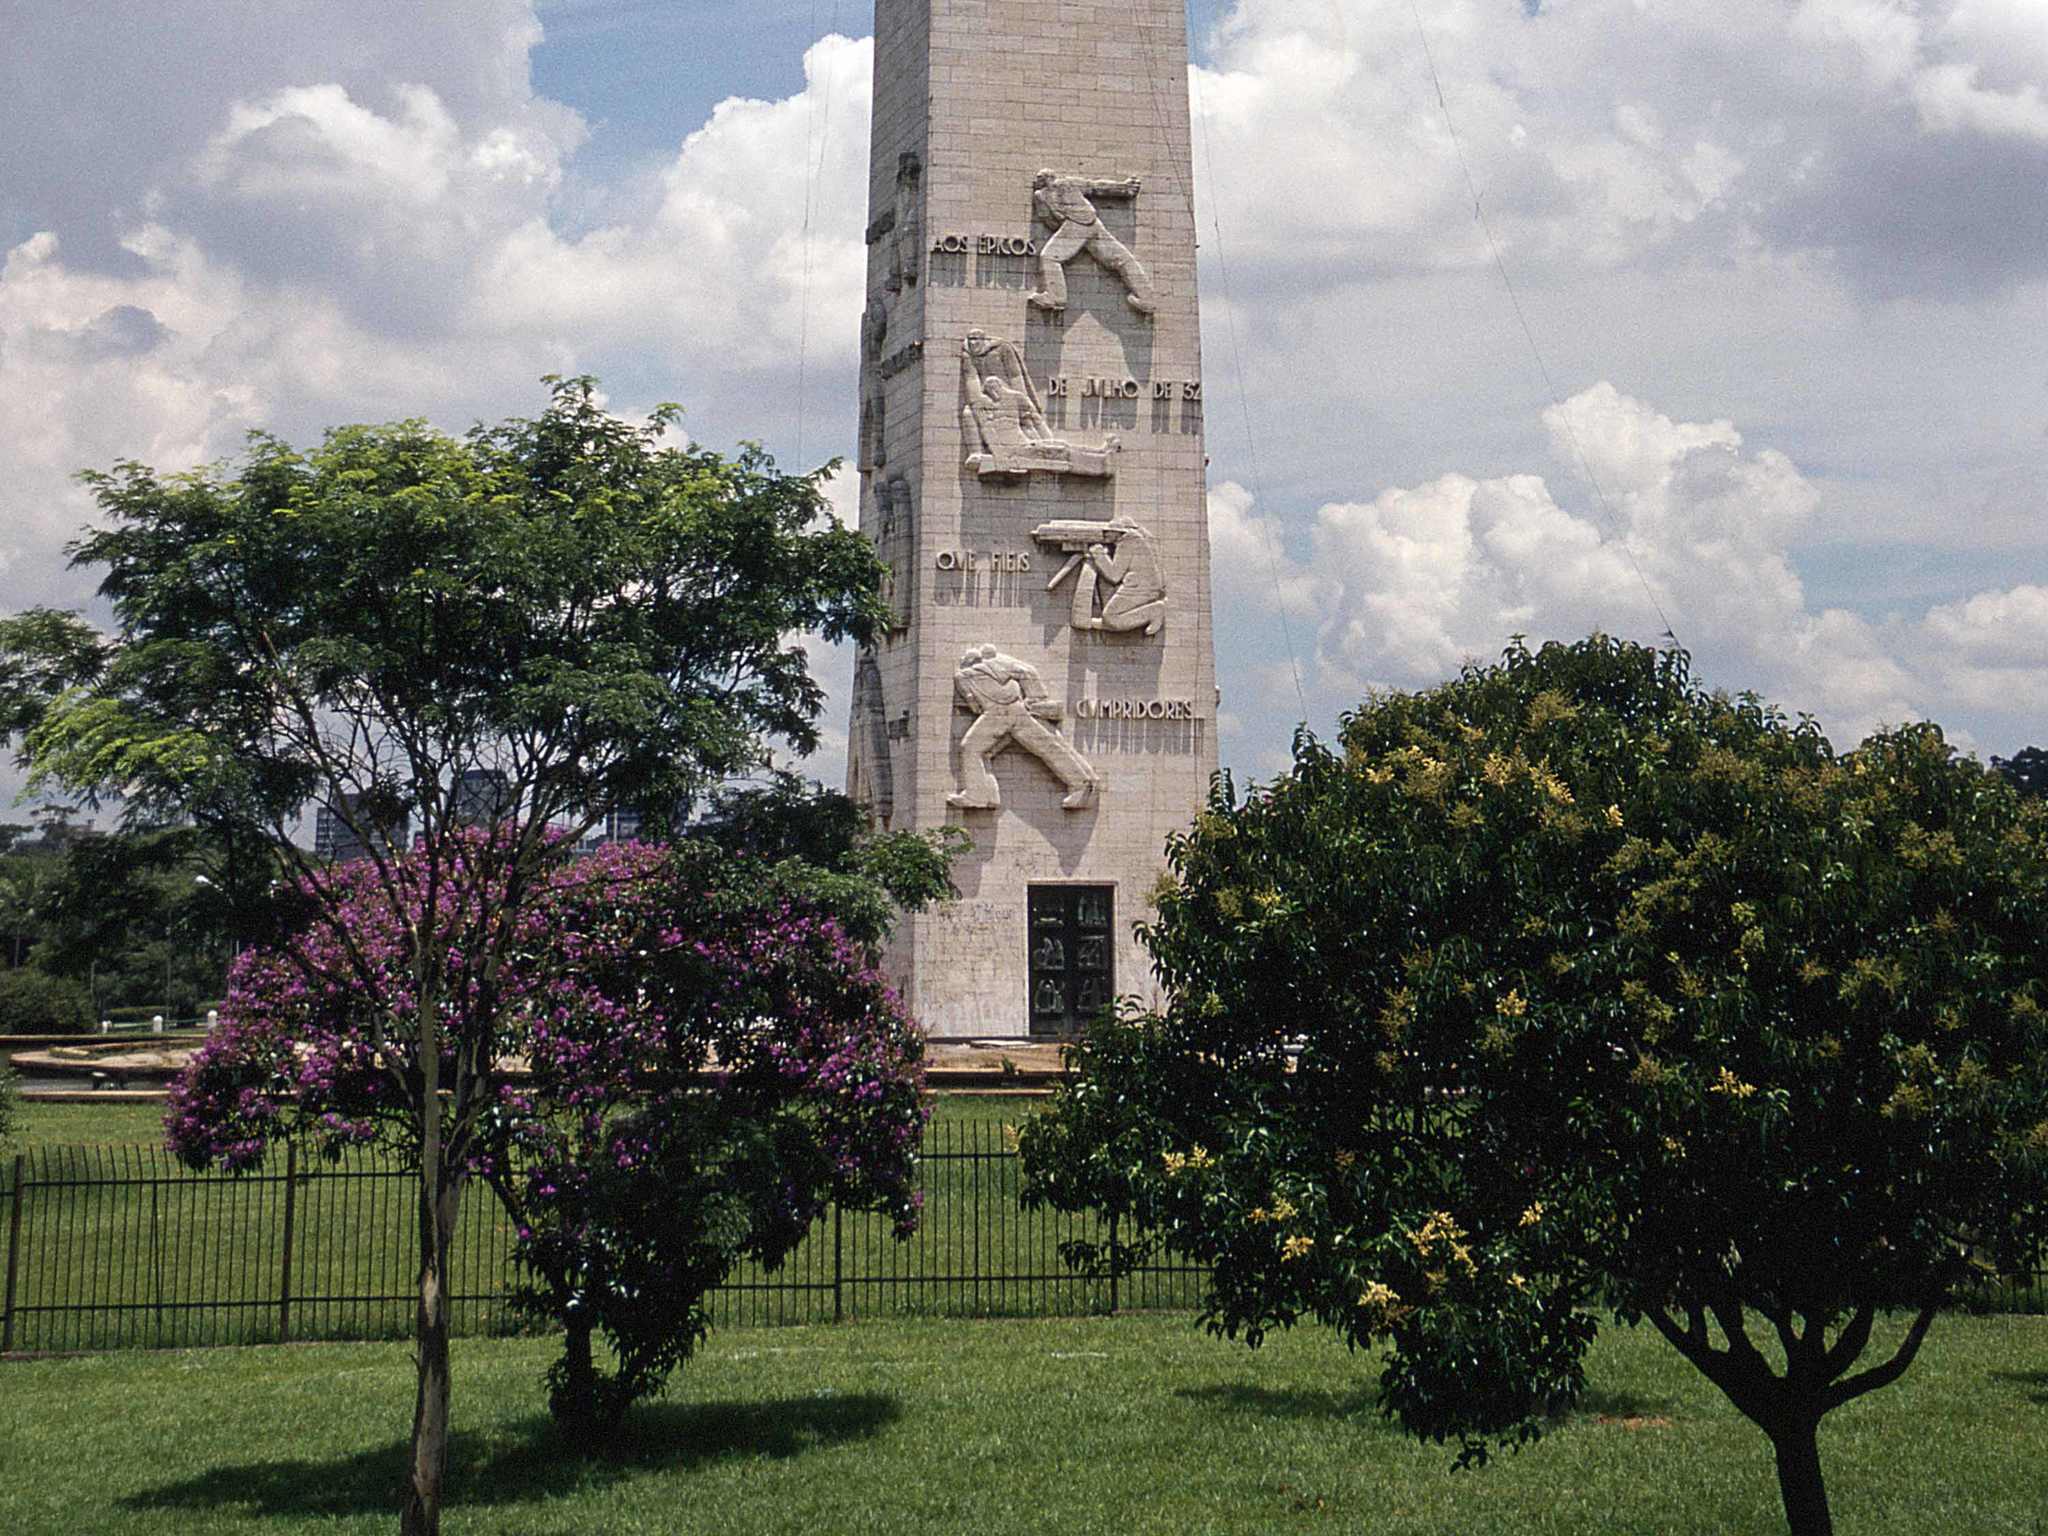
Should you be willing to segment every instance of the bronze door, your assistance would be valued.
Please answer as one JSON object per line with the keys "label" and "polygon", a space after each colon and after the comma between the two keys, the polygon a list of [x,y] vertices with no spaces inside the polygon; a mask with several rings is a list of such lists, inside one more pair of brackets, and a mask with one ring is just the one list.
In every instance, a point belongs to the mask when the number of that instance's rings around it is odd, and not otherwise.
{"label": "bronze door", "polygon": [[1031,1034],[1069,1035],[1094,1019],[1114,999],[1113,886],[1036,885],[1029,888],[1028,1018]]}

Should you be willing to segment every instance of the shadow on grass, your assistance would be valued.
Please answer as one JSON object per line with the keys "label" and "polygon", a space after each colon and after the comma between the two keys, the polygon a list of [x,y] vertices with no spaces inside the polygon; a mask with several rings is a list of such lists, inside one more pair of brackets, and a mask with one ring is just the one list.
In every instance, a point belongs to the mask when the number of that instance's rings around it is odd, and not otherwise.
{"label": "shadow on grass", "polygon": [[2048,1371],[1996,1371],[1989,1373],[1992,1380],[2013,1384],[2021,1387],[2035,1389],[2028,1392],[2029,1401],[2039,1406],[2048,1406]]}
{"label": "shadow on grass", "polygon": [[[567,1446],[546,1418],[527,1418],[496,1434],[458,1433],[451,1437],[446,1498],[450,1508],[528,1502],[601,1487],[668,1470],[685,1470],[732,1457],[787,1459],[836,1444],[871,1438],[902,1415],[898,1399],[877,1393],[782,1400],[646,1405],[632,1412],[603,1457],[588,1457]],[[395,1510],[405,1475],[407,1445],[396,1442],[373,1450],[325,1460],[274,1460],[215,1467],[194,1477],[136,1493],[119,1501],[126,1509],[147,1510],[241,1507],[260,1515],[338,1515]]]}

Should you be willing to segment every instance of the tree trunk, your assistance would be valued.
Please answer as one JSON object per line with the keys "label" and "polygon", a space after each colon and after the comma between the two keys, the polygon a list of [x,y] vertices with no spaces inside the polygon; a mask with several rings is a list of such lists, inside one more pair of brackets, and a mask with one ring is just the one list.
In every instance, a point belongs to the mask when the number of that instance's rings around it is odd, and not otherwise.
{"label": "tree trunk", "polygon": [[597,1384],[593,1350],[593,1329],[586,1323],[571,1321],[566,1326],[562,1371],[551,1399],[550,1406],[558,1426],[568,1441],[586,1450],[594,1439],[597,1429]]}
{"label": "tree trunk", "polygon": [[441,1167],[436,1146],[434,1161],[422,1165],[420,1191],[421,1264],[416,1318],[417,1396],[410,1448],[408,1481],[401,1518],[402,1536],[438,1536],[449,1435],[450,1375],[449,1350],[449,1264],[462,1180]]}
{"label": "tree trunk", "polygon": [[1833,1528],[1818,1451],[1816,1418],[1774,1427],[1770,1430],[1784,1507],[1791,1536],[1833,1536]]}

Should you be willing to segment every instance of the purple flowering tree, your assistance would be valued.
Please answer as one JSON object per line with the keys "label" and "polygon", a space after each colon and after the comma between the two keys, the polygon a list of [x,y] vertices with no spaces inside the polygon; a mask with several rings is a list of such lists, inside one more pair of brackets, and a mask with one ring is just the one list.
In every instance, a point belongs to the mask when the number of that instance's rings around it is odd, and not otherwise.
{"label": "purple flowering tree", "polygon": [[[708,850],[625,844],[552,868],[523,912],[496,983],[504,998],[490,1097],[465,1152],[465,1173],[492,1188],[515,1223],[517,1258],[531,1278],[522,1300],[565,1329],[565,1355],[549,1372],[550,1411],[578,1439],[602,1433],[689,1355],[706,1330],[705,1297],[742,1258],[779,1265],[830,1201],[892,1213],[900,1236],[916,1226],[915,1151],[923,1124],[919,1035],[860,945],[828,913],[733,874],[733,862]],[[221,1024],[174,1087],[167,1125],[170,1146],[192,1165],[251,1170],[281,1136],[304,1136],[332,1154],[349,1145],[384,1145],[411,1164],[421,1156],[418,1119],[392,1081],[418,1072],[409,1056],[420,1033],[386,1027],[415,1007],[404,936],[424,924],[437,930],[457,965],[456,1010],[475,981],[461,969],[493,904],[439,889],[430,917],[423,859],[393,860],[401,907],[368,865],[343,867],[345,928],[315,924],[281,947],[248,952],[237,965]]]}
{"label": "purple flowering tree", "polygon": [[[169,476],[132,462],[86,476],[104,519],[71,547],[75,565],[97,568],[113,624],[102,634],[78,616],[35,611],[0,626],[0,719],[35,784],[234,828],[275,855],[321,936],[295,946],[304,964],[243,971],[243,986],[281,992],[294,976],[337,1027],[290,1043],[290,1073],[333,1076],[332,1134],[388,1126],[417,1159],[419,1252],[415,1341],[419,1375],[401,1525],[407,1536],[436,1536],[450,1424],[448,1250],[466,1181],[499,1134],[501,1073],[523,1005],[513,989],[559,860],[546,829],[586,832],[626,809],[658,824],[713,785],[763,768],[771,742],[811,750],[823,695],[794,636],[867,642],[886,618],[879,562],[868,540],[826,517],[819,475],[786,476],[756,447],[729,458],[673,439],[674,406],[635,424],[610,415],[590,379],[551,380],[547,410],[451,438],[418,421],[337,428],[306,450],[257,434],[237,462]],[[339,820],[366,865],[334,870],[299,845],[304,812],[317,805]],[[249,1143],[272,1123],[261,1093],[216,1121],[223,1135]],[[274,1053],[288,1048],[252,999],[239,1038]]]}

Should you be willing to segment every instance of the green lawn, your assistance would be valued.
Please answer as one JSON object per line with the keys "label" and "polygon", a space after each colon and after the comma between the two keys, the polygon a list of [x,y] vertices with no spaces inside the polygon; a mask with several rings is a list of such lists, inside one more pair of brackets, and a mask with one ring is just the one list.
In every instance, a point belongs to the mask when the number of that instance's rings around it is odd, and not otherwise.
{"label": "green lawn", "polygon": [[[452,1535],[668,1532],[1168,1534],[1321,1531],[1452,1536],[1606,1533],[1717,1536],[1782,1529],[1766,1442],[1652,1334],[1614,1331],[1596,1346],[1587,1409],[1537,1446],[1477,1473],[1450,1474],[1444,1450],[1410,1444],[1376,1418],[1368,1366],[1317,1331],[1277,1338],[1258,1354],[1203,1336],[1181,1316],[1058,1321],[900,1322],[716,1333],[665,1401],[638,1410],[611,1458],[582,1461],[556,1445],[541,1412],[537,1377],[551,1353],[541,1340],[468,1341],[457,1345]],[[412,1379],[404,1348],[360,1343],[0,1363],[0,1529],[12,1533],[385,1532],[399,1473]],[[1831,1416],[1822,1445],[1843,1536],[2048,1532],[2048,1319],[1949,1318],[1903,1383]]]}

